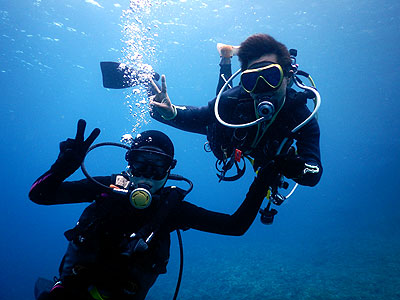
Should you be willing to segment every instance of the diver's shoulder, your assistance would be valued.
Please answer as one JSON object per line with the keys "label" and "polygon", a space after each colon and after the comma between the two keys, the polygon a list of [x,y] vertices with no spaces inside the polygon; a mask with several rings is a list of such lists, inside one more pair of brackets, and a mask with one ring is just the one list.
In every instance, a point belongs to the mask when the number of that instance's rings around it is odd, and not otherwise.
{"label": "diver's shoulder", "polygon": [[296,106],[294,107],[305,106],[307,103],[307,94],[306,94],[303,92],[297,91],[291,88],[287,88],[286,93],[286,99],[285,101],[287,106]]}
{"label": "diver's shoulder", "polygon": [[183,200],[187,193],[187,191],[181,188],[174,185],[170,186],[167,186],[163,188],[162,193],[165,196],[169,196],[171,193],[175,195],[179,200]]}
{"label": "diver's shoulder", "polygon": [[227,99],[251,99],[251,98],[250,94],[243,89],[241,85],[238,85],[226,91],[222,94],[222,98]]}
{"label": "diver's shoulder", "polygon": [[[242,98],[246,96],[242,93],[244,92],[249,96],[241,87],[242,86],[236,86],[223,92],[220,97],[220,102],[222,103],[226,103],[226,101],[229,101],[229,103],[232,103],[232,100],[237,100]],[[217,97],[210,101],[209,101],[208,105],[212,107],[213,108],[216,101]]]}

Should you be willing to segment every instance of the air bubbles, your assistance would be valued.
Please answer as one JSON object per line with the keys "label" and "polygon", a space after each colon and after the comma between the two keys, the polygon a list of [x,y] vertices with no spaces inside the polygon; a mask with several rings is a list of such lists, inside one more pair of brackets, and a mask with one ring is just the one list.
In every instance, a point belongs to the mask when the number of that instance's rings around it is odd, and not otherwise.
{"label": "air bubbles", "polygon": [[133,136],[130,134],[126,134],[122,135],[120,142],[121,141],[122,143],[130,145],[131,144],[133,140]]}
{"label": "air bubbles", "polygon": [[63,23],[59,22],[55,22],[54,20],[53,25],[54,25],[58,27],[63,27]]}
{"label": "air bubbles", "polygon": [[133,131],[148,123],[148,112],[149,108],[147,102],[148,93],[147,89],[149,82],[154,76],[154,71],[152,65],[156,64],[155,53],[156,50],[154,38],[158,36],[157,32],[160,22],[151,19],[151,10],[157,2],[150,0],[130,0],[129,8],[122,11],[121,22],[122,32],[123,36],[121,40],[124,45],[122,51],[122,55],[121,62],[132,71],[126,74],[127,80],[134,88],[126,94],[126,99],[130,102],[128,107],[131,115],[134,119]]}

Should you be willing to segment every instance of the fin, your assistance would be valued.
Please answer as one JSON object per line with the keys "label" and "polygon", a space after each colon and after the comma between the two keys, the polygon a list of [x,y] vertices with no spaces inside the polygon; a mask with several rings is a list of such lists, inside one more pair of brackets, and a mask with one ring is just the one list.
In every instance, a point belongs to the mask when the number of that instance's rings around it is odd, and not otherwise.
{"label": "fin", "polygon": [[100,65],[102,73],[103,81],[103,85],[105,88],[118,89],[127,88],[132,86],[130,76],[131,78],[132,71],[126,66],[119,66],[122,64],[115,62],[100,62]]}
{"label": "fin", "polygon": [[[137,75],[134,69],[130,68],[123,63],[113,62],[100,62],[100,64],[103,80],[103,86],[106,88],[117,89],[121,89],[130,87],[138,85],[139,83],[137,79]],[[161,76],[157,73],[154,73],[153,77],[157,82]]]}
{"label": "fin", "polygon": [[50,292],[50,291],[54,285],[54,282],[50,280],[40,277],[39,277],[36,282],[35,284],[34,291],[35,299],[40,299],[41,295],[43,296],[42,294]]}

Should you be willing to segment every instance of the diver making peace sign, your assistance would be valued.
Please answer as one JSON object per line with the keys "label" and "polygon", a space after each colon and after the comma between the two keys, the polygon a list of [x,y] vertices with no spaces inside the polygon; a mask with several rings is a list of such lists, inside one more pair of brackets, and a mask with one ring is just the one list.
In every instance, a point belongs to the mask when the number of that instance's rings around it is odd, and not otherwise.
{"label": "diver making peace sign", "polygon": [[36,291],[36,298],[41,300],[56,299],[74,299],[78,300],[99,299],[143,299],[159,275],[165,273],[169,258],[170,232],[179,229],[194,229],[217,234],[239,236],[245,233],[254,220],[266,194],[265,188],[276,175],[261,170],[255,178],[244,200],[236,211],[231,215],[212,211],[199,207],[184,200],[188,192],[175,186],[166,186],[168,179],[179,179],[180,177],[170,173],[176,163],[173,143],[164,133],[154,130],[145,131],[137,135],[132,141],[125,155],[128,165],[126,172],[107,176],[98,176],[77,181],[65,181],[82,163],[88,150],[100,133],[98,128],[94,129],[87,139],[84,139],[85,121],[79,120],[75,139],[68,139],[60,144],[60,153],[55,163],[41,176],[34,182],[29,193],[30,199],[37,204],[48,205],[74,203],[90,203],[83,212],[76,226],[64,232],[69,244],[60,266],[59,278],[51,288],[41,290],[39,280]]}

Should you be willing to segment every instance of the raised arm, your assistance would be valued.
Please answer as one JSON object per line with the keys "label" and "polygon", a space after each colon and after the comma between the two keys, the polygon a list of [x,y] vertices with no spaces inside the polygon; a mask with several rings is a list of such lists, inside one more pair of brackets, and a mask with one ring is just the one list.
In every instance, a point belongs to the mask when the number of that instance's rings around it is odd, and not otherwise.
{"label": "raised arm", "polygon": [[156,95],[150,97],[151,112],[150,113],[151,117],[163,123],[185,131],[202,134],[206,135],[206,128],[210,121],[213,115],[213,108],[209,105],[201,107],[185,106],[179,106],[172,104],[172,103],[167,93],[166,80],[165,75],[161,76],[162,85],[161,90],[152,82],[153,88],[157,91]]}
{"label": "raised arm", "polygon": [[[60,153],[56,161],[49,170],[37,179],[32,186],[29,193],[29,198],[35,203],[48,205],[75,202],[86,202],[81,199],[76,199],[75,195],[68,195],[62,192],[63,188],[69,187],[73,183],[68,183],[62,184],[64,180],[77,170],[83,160],[88,149],[100,133],[98,128],[94,129],[86,140],[84,140],[84,134],[86,123],[84,120],[79,120],[78,123],[75,139],[68,139],[60,143]],[[69,188],[71,191],[76,190],[77,185],[75,184],[73,189]],[[83,180],[80,184],[84,183]]]}

